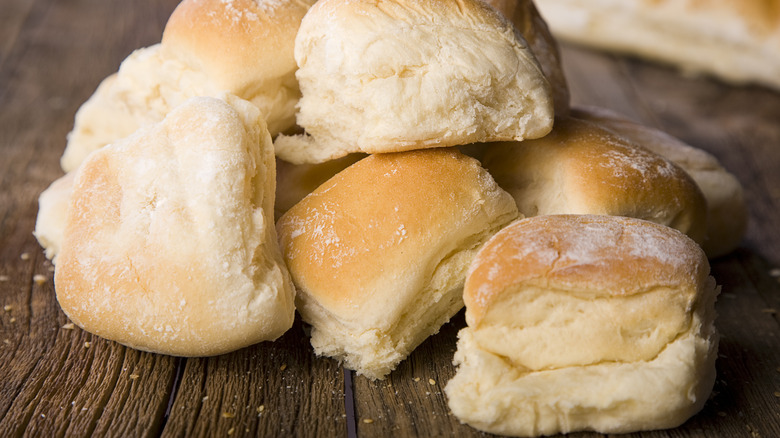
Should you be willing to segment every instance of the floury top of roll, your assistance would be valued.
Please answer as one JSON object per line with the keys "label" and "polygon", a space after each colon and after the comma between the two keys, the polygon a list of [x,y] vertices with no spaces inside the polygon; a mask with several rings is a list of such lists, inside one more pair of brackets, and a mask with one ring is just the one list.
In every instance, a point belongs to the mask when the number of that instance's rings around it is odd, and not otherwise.
{"label": "floury top of roll", "polygon": [[458,145],[476,142],[537,138],[546,135],[552,128],[554,112],[552,89],[531,49],[519,32],[500,12],[479,0],[444,1],[436,0],[319,0],[304,17],[295,40],[296,75],[303,95],[298,105],[297,123],[307,131],[305,136],[280,136],[275,144],[278,157],[294,163],[319,162],[334,159],[352,152],[379,153]]}
{"label": "floury top of roll", "polygon": [[273,220],[275,172],[272,142],[258,109],[248,102],[228,95],[224,100],[207,97],[191,98],[171,112],[165,119],[89,155],[75,173],[54,275],[59,305],[72,321],[89,332],[140,350],[180,356],[208,356],[230,352],[262,341],[276,339],[292,326],[294,315],[294,290],[279,250]]}
{"label": "floury top of roll", "polygon": [[715,381],[718,335],[714,324],[717,287],[702,249],[693,241],[672,228],[637,219],[615,216],[571,215],[547,215],[519,220],[498,232],[473,258],[464,288],[467,327],[461,330],[454,360],[459,370],[446,386],[449,407],[460,420],[480,430],[509,436],[536,436],[583,431],[618,433],[677,427],[701,409],[707,400]]}

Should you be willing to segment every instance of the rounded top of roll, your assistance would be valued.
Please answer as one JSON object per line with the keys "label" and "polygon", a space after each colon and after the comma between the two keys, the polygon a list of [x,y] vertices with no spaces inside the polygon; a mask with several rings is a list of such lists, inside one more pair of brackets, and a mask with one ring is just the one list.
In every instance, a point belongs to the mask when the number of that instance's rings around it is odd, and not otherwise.
{"label": "rounded top of roll", "polygon": [[520,142],[494,143],[486,146],[482,162],[499,184],[514,197],[522,214],[526,216],[553,214],[593,214],[625,216],[648,220],[678,229],[700,243],[705,240],[707,215],[705,198],[695,182],[684,170],[665,158],[595,123],[569,117],[557,119],[554,130],[543,138]]}
{"label": "rounded top of roll", "polygon": [[292,54],[295,36],[301,20],[315,0],[183,0],[172,13],[166,25],[162,38],[163,49],[175,52],[177,57],[205,72],[213,79],[232,93],[244,95],[248,86],[256,86],[270,79],[282,77],[295,69],[294,58],[280,54]]}
{"label": "rounded top of roll", "polygon": [[425,278],[445,256],[463,250],[462,245],[474,245],[472,238],[515,218],[517,213],[511,197],[499,188],[477,160],[448,149],[370,155],[342,171],[315,190],[280,218],[277,227],[282,252],[296,284],[303,292],[313,296],[332,312],[342,315],[366,315],[377,312],[390,313],[400,306],[399,302],[416,298],[399,296],[399,291],[419,291],[430,278]]}
{"label": "rounded top of roll", "polygon": [[[553,104],[550,86],[529,46],[504,16],[480,0],[322,0],[315,4],[302,21],[295,43],[295,58],[299,68],[296,74],[302,93],[297,121],[316,141],[316,148],[333,151],[329,154],[318,151],[316,160],[333,159],[351,152],[390,152],[491,141],[541,137],[552,128]],[[293,162],[312,162],[304,158],[287,156],[283,147],[276,152],[284,159]],[[294,152],[308,154],[306,147]]]}
{"label": "rounded top of roll", "polygon": [[481,319],[504,294],[517,291],[520,286],[534,286],[566,292],[584,298],[616,297],[640,294],[659,288],[674,288],[694,295],[709,276],[709,263],[702,249],[691,239],[674,229],[639,219],[614,216],[584,215],[551,215],[522,219],[505,228],[488,241],[472,262],[464,289],[464,299],[467,309],[467,320],[472,327],[478,326]]}

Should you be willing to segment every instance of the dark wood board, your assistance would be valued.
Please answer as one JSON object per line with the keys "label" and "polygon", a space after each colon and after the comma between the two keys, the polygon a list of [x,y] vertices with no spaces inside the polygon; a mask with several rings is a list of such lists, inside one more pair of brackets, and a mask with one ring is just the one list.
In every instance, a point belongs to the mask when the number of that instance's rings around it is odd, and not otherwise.
{"label": "dark wood board", "polygon": [[[186,359],[139,352],[96,337],[68,324],[54,297],[53,269],[32,235],[40,192],[62,173],[58,163],[77,108],[132,50],[156,43],[177,0],[3,0],[0,17],[0,310],[0,436],[482,436],[486,435],[458,422],[449,412],[443,388],[456,371],[451,362],[458,330],[465,325],[462,312],[422,345],[384,381],[371,381],[341,368],[334,360],[316,357],[308,343],[305,327],[300,321],[278,341],[264,343],[219,357]],[[666,131],[715,155],[744,185],[750,209],[750,224],[742,246],[736,252],[712,261],[713,274],[723,289],[717,305],[721,337],[716,388],[702,412],[677,429],[629,434],[633,437],[780,437],[780,173],[780,92],[753,86],[730,86],[708,78],[685,76],[668,67],[564,45],[564,63],[574,103],[607,107]],[[577,438],[603,436],[595,433],[576,433]]]}

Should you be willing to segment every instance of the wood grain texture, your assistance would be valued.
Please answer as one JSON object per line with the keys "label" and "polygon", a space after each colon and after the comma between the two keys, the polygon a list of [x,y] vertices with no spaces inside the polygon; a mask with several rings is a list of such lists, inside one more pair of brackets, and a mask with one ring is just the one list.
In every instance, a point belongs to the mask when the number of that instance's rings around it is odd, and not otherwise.
{"label": "wood grain texture", "polygon": [[[284,436],[319,437],[444,436],[463,437],[488,436],[460,423],[449,411],[443,389],[456,370],[451,363],[458,331],[465,324],[462,313],[421,346],[384,381],[374,381],[348,374],[333,360],[315,357],[300,320],[283,338],[217,357],[184,359],[135,351],[94,336],[68,324],[55,299],[52,268],[32,235],[39,193],[62,173],[58,163],[77,108],[131,51],[159,41],[164,24],[178,0],[4,0],[0,17],[0,360],[0,436]],[[780,93],[757,87],[734,87],[706,78],[685,77],[670,68],[564,45],[564,65],[575,103],[603,106],[670,133],[715,155],[746,186],[751,222],[743,245],[734,253],[712,261],[713,274],[723,288],[717,306],[721,339],[716,387],[704,410],[678,429],[625,435],[632,438],[691,437],[780,437],[780,167]],[[601,437],[593,432],[568,435],[577,438]]]}
{"label": "wood grain texture", "polygon": [[479,436],[478,432],[460,423],[449,411],[443,389],[447,381],[453,376],[455,370],[452,363],[458,331],[466,325],[462,311],[449,323],[444,325],[440,331],[422,344],[384,380],[373,381],[363,376],[356,376],[352,379],[355,396],[355,411],[357,435],[363,437],[377,437],[386,436],[391,433],[395,436]]}
{"label": "wood grain texture", "polygon": [[345,436],[347,427],[344,406],[344,390],[343,373],[335,361],[325,358],[316,358],[300,321],[296,321],[295,326],[277,341],[262,343],[230,354],[209,358],[187,358],[180,385],[162,436],[202,437],[236,435],[269,436]]}

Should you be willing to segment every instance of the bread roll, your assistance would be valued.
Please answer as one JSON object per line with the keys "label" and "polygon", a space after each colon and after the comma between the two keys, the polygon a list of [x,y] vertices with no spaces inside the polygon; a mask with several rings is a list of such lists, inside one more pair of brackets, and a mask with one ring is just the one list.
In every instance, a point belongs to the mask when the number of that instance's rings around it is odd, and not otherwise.
{"label": "bread roll", "polygon": [[707,232],[702,245],[708,257],[712,258],[727,254],[737,248],[745,234],[748,220],[748,213],[742,185],[735,176],[726,170],[713,155],[688,145],[666,133],[643,125],[620,116],[606,109],[593,107],[578,107],[573,110],[573,116],[598,123],[602,126],[670,160],[686,171],[698,185],[706,199],[707,207]]}
{"label": "bread roll", "polygon": [[714,384],[718,336],[714,324],[714,304],[718,291],[703,252],[691,239],[671,228],[632,218],[609,216],[551,215],[520,220],[502,230],[483,246],[470,266],[464,290],[467,327],[460,332],[455,360],[458,370],[445,389],[452,412],[462,421],[483,431],[507,435],[533,436],[589,430],[608,434],[677,427],[702,408]]}
{"label": "bread roll", "polygon": [[670,161],[594,123],[569,117],[557,119],[552,133],[541,139],[519,142],[504,142],[487,145],[482,161],[501,187],[508,191],[514,198],[522,215],[527,217],[554,214],[591,214],[625,216],[648,220],[675,228],[687,234],[698,242],[703,242],[706,231],[706,202],[699,188],[688,174]]}
{"label": "bread roll", "polygon": [[193,98],[171,112],[162,122],[143,128],[131,136],[92,153],[76,172],[62,246],[58,256],[55,277],[57,300],[70,319],[85,330],[136,349],[179,356],[208,356],[228,352],[265,340],[275,339],[292,326],[294,315],[294,291],[279,251],[273,220],[275,173],[272,142],[258,109],[250,103],[228,95],[228,103],[214,98]]}
{"label": "bread roll", "polygon": [[634,55],[674,65],[686,72],[709,74],[735,84],[756,83],[780,89],[780,2],[775,0],[538,0],[537,5],[555,36],[563,40],[602,49]]}
{"label": "bread roll", "polygon": [[278,221],[277,227],[283,255],[298,291],[296,303],[303,320],[312,325],[311,341],[316,353],[343,361],[347,367],[373,379],[382,379],[419,344],[435,332],[463,306],[461,294],[467,266],[480,245],[503,226],[517,217],[517,211],[511,197],[499,188],[477,161],[448,148],[369,156],[340,172],[293,207]]}
{"label": "bread roll", "polygon": [[105,79],[91,97],[78,111],[61,164],[66,171],[73,171],[90,152],[131,134],[139,128],[162,120],[167,113],[191,97],[200,96],[219,96],[225,92],[239,96],[260,108],[272,135],[292,128],[295,123],[295,106],[300,94],[294,74],[297,67],[293,57],[294,39],[301,19],[314,0],[231,0],[184,0],[177,6],[166,25],[161,43],[135,51],[122,62],[118,72]]}
{"label": "bread roll", "polygon": [[34,235],[39,243],[44,249],[44,253],[46,257],[56,263],[56,257],[62,245],[65,223],[68,213],[68,207],[72,191],[74,173],[68,173],[54,181],[39,197],[39,208],[36,220]]}
{"label": "bread roll", "polygon": [[563,116],[568,115],[570,108],[570,95],[564,72],[561,63],[561,58],[558,43],[550,32],[546,23],[539,13],[532,0],[484,0],[489,4],[497,9],[512,22],[526,41],[539,62],[541,68],[551,85],[556,115]]}
{"label": "bread roll", "polygon": [[304,17],[295,42],[295,58],[299,68],[296,74],[302,93],[296,122],[313,138],[280,136],[275,143],[278,157],[293,163],[322,162],[356,152],[379,153],[458,145],[472,142],[535,138],[549,133],[553,120],[553,104],[550,86],[528,45],[505,17],[480,0],[449,2],[426,0],[319,0]]}

